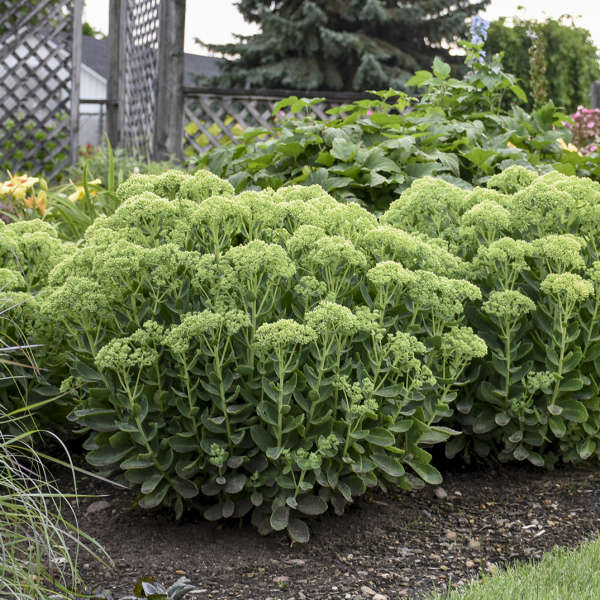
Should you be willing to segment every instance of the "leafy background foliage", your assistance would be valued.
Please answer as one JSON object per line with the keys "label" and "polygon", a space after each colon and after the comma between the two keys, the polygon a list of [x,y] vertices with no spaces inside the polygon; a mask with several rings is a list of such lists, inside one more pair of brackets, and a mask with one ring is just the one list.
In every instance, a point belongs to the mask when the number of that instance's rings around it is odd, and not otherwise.
{"label": "leafy background foliage", "polygon": [[[517,76],[528,97],[532,98],[532,81],[529,52],[533,43],[543,42],[545,67],[545,84],[549,98],[555,105],[573,113],[578,106],[588,104],[590,85],[600,77],[600,69],[598,63],[598,50],[592,42],[589,31],[576,25],[566,16],[560,19],[549,19],[539,22],[516,18],[509,24],[504,18],[491,23],[485,48],[490,53],[502,53],[502,62],[506,71]],[[530,101],[528,108],[533,106]]]}
{"label": "leafy background foliage", "polygon": [[[451,77],[450,65],[436,59],[432,71],[418,71],[410,81],[410,85],[421,88],[423,95],[418,101],[399,91],[377,92],[372,100],[362,100],[329,111],[336,119],[326,122],[316,120],[310,111],[311,104],[318,101],[293,97],[279,103],[274,110],[287,109],[296,116],[282,121],[274,133],[261,129],[246,131],[240,144],[220,147],[198,157],[196,163],[229,180],[238,191],[279,187],[288,184],[319,185],[339,200],[358,202],[372,210],[382,211],[414,180],[424,176],[438,176],[467,188],[481,183],[514,163],[543,173],[554,168],[565,173],[600,177],[600,164],[597,152],[584,156],[565,149],[563,140],[571,140],[571,131],[564,124],[567,118],[551,102],[528,114],[519,104],[527,99],[516,79],[502,70],[498,56],[491,62],[476,62],[483,45],[466,44],[471,71],[461,80]],[[511,99],[511,109],[503,109],[506,99]]]}

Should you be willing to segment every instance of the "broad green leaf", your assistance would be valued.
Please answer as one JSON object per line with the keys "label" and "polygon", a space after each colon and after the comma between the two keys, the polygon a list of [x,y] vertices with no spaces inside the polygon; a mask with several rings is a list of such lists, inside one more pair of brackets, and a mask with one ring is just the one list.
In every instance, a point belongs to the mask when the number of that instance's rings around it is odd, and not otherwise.
{"label": "broad green leaf", "polygon": [[270,524],[272,528],[276,531],[281,531],[285,529],[288,525],[290,512],[287,506],[275,508],[270,517]]}
{"label": "broad green leaf", "polygon": [[310,532],[305,522],[297,518],[291,518],[288,524],[287,530],[292,540],[297,543],[305,543],[309,541],[310,536]]}
{"label": "broad green leaf", "polygon": [[298,510],[304,514],[312,516],[323,514],[327,509],[327,505],[321,498],[317,496],[310,495],[302,498],[298,501]]}

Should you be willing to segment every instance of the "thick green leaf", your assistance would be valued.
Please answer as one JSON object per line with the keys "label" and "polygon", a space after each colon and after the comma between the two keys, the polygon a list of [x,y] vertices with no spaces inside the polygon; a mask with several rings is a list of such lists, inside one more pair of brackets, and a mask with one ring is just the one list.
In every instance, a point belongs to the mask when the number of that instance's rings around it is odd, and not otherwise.
{"label": "thick green leaf", "polygon": [[297,543],[305,543],[309,541],[310,536],[310,532],[305,522],[301,520],[296,518],[291,518],[288,524],[287,530],[292,540]]}
{"label": "thick green leaf", "polygon": [[298,502],[298,510],[304,514],[312,516],[323,514],[327,509],[327,505],[320,497],[311,495],[301,498]]}

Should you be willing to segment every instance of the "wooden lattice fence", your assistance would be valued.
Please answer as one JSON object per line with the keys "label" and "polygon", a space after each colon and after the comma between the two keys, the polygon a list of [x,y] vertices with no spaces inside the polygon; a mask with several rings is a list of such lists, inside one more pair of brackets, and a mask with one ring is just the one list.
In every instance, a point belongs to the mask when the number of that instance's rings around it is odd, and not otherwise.
{"label": "wooden lattice fence", "polygon": [[0,168],[17,172],[27,171],[33,174],[42,174],[49,179],[56,178],[77,153],[78,106],[81,51],[81,24],[83,0],[2,0],[0,7]]}
{"label": "wooden lattice fence", "polygon": [[273,109],[280,100],[294,95],[301,97],[325,97],[326,101],[311,106],[312,111],[319,119],[328,120],[333,116],[326,114],[328,109],[346,104],[358,99],[369,97],[365,94],[321,92],[310,92],[279,90],[266,90],[186,88],[184,95],[184,150],[185,154],[202,153],[226,143],[238,143],[240,133],[250,128],[262,127],[270,130],[276,126],[278,118],[288,115],[289,110],[283,111],[283,115],[273,115]]}
{"label": "wooden lattice fence", "polygon": [[155,118],[160,24],[160,8],[161,0],[122,0],[121,33],[121,60],[120,71],[121,77],[120,104],[122,129],[121,134],[121,145],[134,155],[150,158],[152,154]]}

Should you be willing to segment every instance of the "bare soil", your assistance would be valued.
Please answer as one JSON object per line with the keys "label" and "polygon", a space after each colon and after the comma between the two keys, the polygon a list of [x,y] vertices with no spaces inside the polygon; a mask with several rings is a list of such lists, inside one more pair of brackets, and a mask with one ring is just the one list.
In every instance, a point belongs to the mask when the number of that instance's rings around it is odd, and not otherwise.
{"label": "bare soil", "polygon": [[[311,522],[312,540],[307,545],[292,545],[283,533],[262,538],[249,523],[211,523],[194,514],[177,523],[167,511],[144,512],[134,507],[136,494],[80,477],[79,492],[101,494],[102,498],[82,499],[77,509],[80,528],[101,542],[116,563],[110,570],[84,556],[81,569],[88,586],[100,585],[119,594],[130,593],[137,578],[149,574],[167,586],[185,574],[197,588],[185,598],[201,600],[288,600],[363,599],[378,593],[389,598],[423,598],[436,589],[460,585],[484,571],[492,571],[513,561],[536,559],[556,545],[571,547],[595,536],[600,529],[600,467],[595,463],[576,467],[570,466],[548,472],[521,465],[466,468],[444,474],[443,489],[428,487],[414,491],[371,492],[358,501],[342,518],[329,513]],[[70,486],[66,473],[58,480],[64,489]]]}

